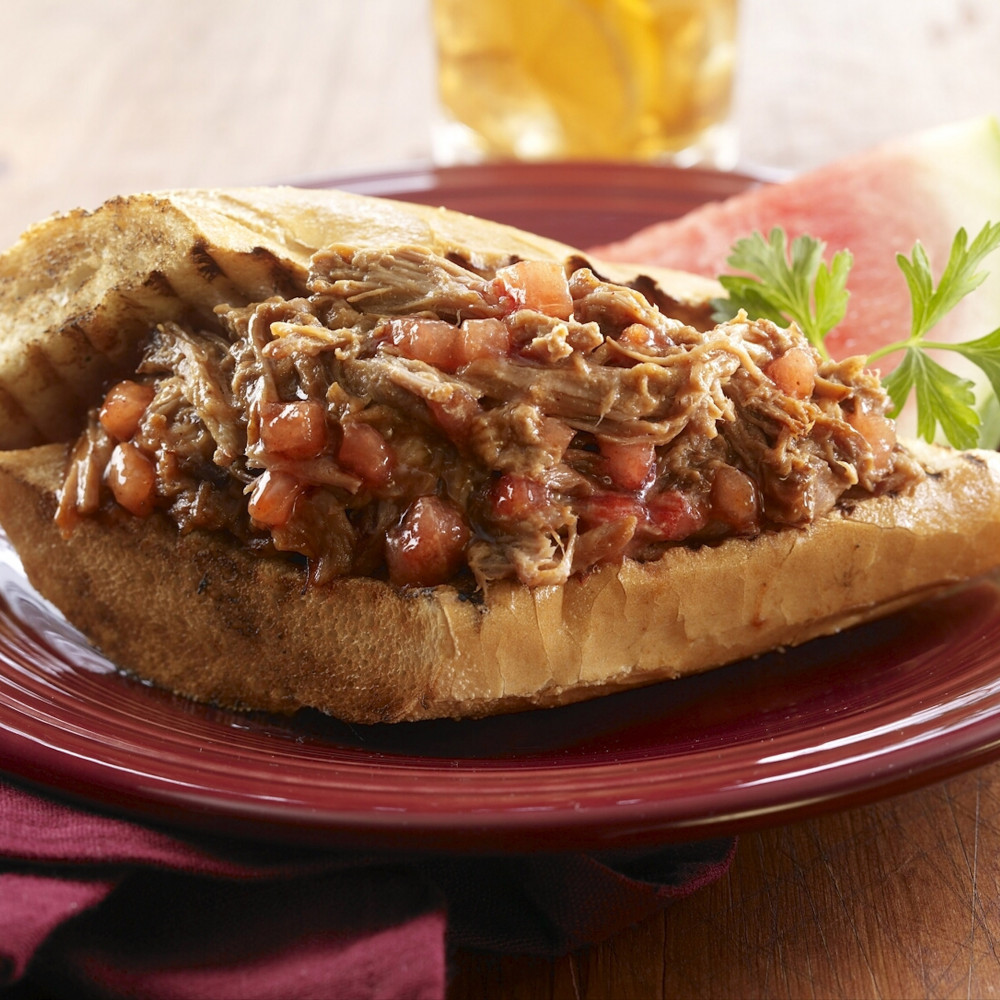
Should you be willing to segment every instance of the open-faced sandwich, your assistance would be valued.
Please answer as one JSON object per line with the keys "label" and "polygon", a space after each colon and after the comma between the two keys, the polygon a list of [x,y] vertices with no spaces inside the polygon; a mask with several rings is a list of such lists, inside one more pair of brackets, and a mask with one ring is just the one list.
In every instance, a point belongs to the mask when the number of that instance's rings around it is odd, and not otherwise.
{"label": "open-faced sandwich", "polygon": [[473,716],[559,704],[707,669],[871,619],[1000,564],[1000,456],[898,443],[881,382],[859,359],[825,361],[797,329],[740,314],[717,325],[708,303],[720,286],[688,275],[605,265],[567,246],[459,214],[335,192],[279,188],[144,194],[50,220],[30,229],[0,260],[0,519],[33,584],[123,670],[187,696],[228,706],[288,713],[307,705],[356,723]]}

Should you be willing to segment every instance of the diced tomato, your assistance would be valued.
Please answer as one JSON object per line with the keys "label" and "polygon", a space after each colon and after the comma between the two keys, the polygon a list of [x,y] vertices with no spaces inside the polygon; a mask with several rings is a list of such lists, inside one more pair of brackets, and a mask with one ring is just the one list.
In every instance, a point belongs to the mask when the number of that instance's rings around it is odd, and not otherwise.
{"label": "diced tomato", "polygon": [[626,442],[598,436],[597,440],[602,459],[602,469],[614,485],[622,489],[637,491],[650,482],[655,474],[655,447],[651,442],[645,441]]}
{"label": "diced tomato", "polygon": [[155,465],[152,459],[131,442],[121,442],[114,447],[106,472],[106,480],[117,503],[134,515],[142,517],[151,513],[154,505],[156,481]]}
{"label": "diced tomato", "polygon": [[300,401],[263,403],[261,410],[260,437],[266,450],[294,459],[314,458],[324,451],[327,442],[326,407],[319,400],[298,400]]}
{"label": "diced tomato", "polygon": [[494,357],[501,357],[510,353],[510,335],[507,327],[500,320],[493,318],[465,320],[461,325],[456,352],[456,369],[475,360]]}
{"label": "diced tomato", "polygon": [[461,512],[447,500],[432,495],[417,498],[409,506],[398,524],[386,533],[385,553],[390,582],[397,586],[423,587],[436,586],[450,581],[461,569],[465,560],[465,550],[470,537],[470,530]]}
{"label": "diced tomato", "polygon": [[498,521],[521,522],[551,505],[551,494],[544,485],[525,477],[509,473],[505,473],[492,483],[488,495],[492,515]]}
{"label": "diced tomato", "polygon": [[338,452],[338,461],[341,466],[358,476],[368,485],[374,487],[383,487],[389,483],[395,464],[395,457],[385,437],[375,428],[369,424],[355,421],[349,421],[343,425],[341,442]]}
{"label": "diced tomato", "polygon": [[464,390],[456,388],[447,399],[442,401],[430,400],[426,401],[429,410],[435,421],[450,440],[460,445],[465,443],[469,435],[469,424],[481,411],[477,400]]}
{"label": "diced tomato", "polygon": [[758,496],[757,489],[750,477],[737,468],[725,465],[717,469],[713,479],[711,491],[711,500],[713,516],[739,530],[749,531],[756,527],[758,519]]}
{"label": "diced tomato", "polygon": [[648,526],[653,536],[658,540],[673,541],[683,540],[702,528],[705,523],[705,516],[691,500],[680,491],[666,490],[647,499],[646,504]]}
{"label": "diced tomato", "polygon": [[266,470],[255,482],[248,505],[248,511],[252,519],[262,525],[276,527],[285,524],[291,516],[296,501],[305,488],[291,473],[278,471]]}
{"label": "diced tomato", "polygon": [[444,320],[421,318],[396,318],[391,320],[389,325],[391,341],[403,357],[424,362],[443,371],[455,371],[459,365],[456,360],[461,334],[460,328]]}
{"label": "diced tomato", "polygon": [[106,396],[99,413],[99,421],[106,431],[118,441],[126,441],[134,436],[145,411],[154,398],[155,390],[153,386],[142,384],[129,380],[124,380],[111,387]]}
{"label": "diced tomato", "polygon": [[568,319],[573,316],[574,306],[568,283],[562,266],[554,262],[532,261],[527,260],[514,263],[497,271],[493,289],[502,300],[508,297],[514,308],[527,308],[561,319]]}
{"label": "diced tomato", "polygon": [[801,348],[792,347],[784,354],[775,358],[764,367],[764,373],[787,395],[800,399],[809,399],[814,392],[817,369],[815,361],[809,352]]}
{"label": "diced tomato", "polygon": [[882,412],[858,406],[854,411],[845,414],[845,418],[850,425],[867,440],[872,452],[874,471],[882,476],[891,470],[893,452],[896,442],[896,432],[893,424]]}
{"label": "diced tomato", "polygon": [[500,320],[493,318],[465,320],[459,327],[443,320],[420,318],[391,319],[389,326],[390,340],[403,357],[424,362],[442,371],[452,373],[474,360],[505,355],[510,351],[510,336],[506,326]]}
{"label": "diced tomato", "polygon": [[641,524],[646,518],[646,508],[636,496],[622,493],[605,492],[578,499],[573,504],[583,526],[588,529],[598,527],[605,524],[621,522],[629,518],[634,518]]}
{"label": "diced tomato", "polygon": [[639,323],[632,323],[623,330],[618,339],[622,345],[636,351],[658,353],[664,349],[674,345],[674,341],[669,337],[665,331],[651,328]]}

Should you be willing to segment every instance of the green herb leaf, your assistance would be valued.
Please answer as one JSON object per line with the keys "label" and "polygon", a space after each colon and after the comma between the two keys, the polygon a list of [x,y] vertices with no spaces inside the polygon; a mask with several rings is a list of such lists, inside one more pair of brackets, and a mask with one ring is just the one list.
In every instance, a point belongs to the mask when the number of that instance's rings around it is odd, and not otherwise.
{"label": "green herb leaf", "polygon": [[[982,370],[989,380],[995,396],[1000,400],[1000,327],[991,333],[979,339],[947,345],[951,349],[969,360]],[[933,346],[941,347],[946,345],[934,345],[927,344],[928,347]]]}
{"label": "green herb leaf", "polygon": [[837,251],[829,266],[822,260],[826,244],[809,236],[796,237],[789,248],[785,231],[776,226],[766,239],[758,232],[736,242],[727,261],[730,266],[746,274],[721,276],[719,280],[728,293],[728,300],[716,300],[716,320],[732,318],[742,307],[752,318],[767,318],[786,327],[794,321],[824,357],[828,356],[822,339],[845,316],[848,299],[846,280],[853,261],[849,251]]}
{"label": "green herb leaf", "polygon": [[768,319],[785,327],[790,320],[780,310],[775,308],[767,296],[759,291],[759,283],[753,279],[741,276],[724,276],[719,279],[728,292],[728,297],[711,300],[714,309],[713,318],[718,323],[734,318],[742,308],[752,319]]}
{"label": "green herb leaf", "polygon": [[902,362],[882,381],[894,405],[890,416],[898,415],[914,387],[917,398],[917,434],[928,441],[934,441],[939,424],[946,439],[956,448],[973,448],[979,443],[980,417],[975,405],[974,383],[955,374],[936,362],[922,348],[912,347],[907,349]]}
{"label": "green herb leaf", "polygon": [[979,409],[981,423],[979,433],[978,447],[992,449],[1000,448],[1000,399],[995,395],[989,395],[983,402]]}
{"label": "green herb leaf", "polygon": [[817,273],[814,297],[816,304],[816,321],[823,337],[843,320],[847,310],[849,295],[846,288],[847,278],[853,263],[853,256],[848,251],[838,251],[833,257],[829,269],[825,263],[821,264]]}
{"label": "green herb leaf", "polygon": [[895,413],[901,411],[912,388],[916,391],[918,436],[933,441],[938,424],[949,443],[958,448],[973,447],[980,441],[981,419],[975,405],[974,384],[949,372],[925,353],[929,350],[958,352],[976,365],[986,374],[995,395],[1000,396],[1000,329],[974,341],[956,343],[928,341],[925,336],[958,303],[982,284],[988,274],[978,269],[985,258],[1000,246],[1000,224],[986,223],[970,245],[964,227],[956,233],[946,266],[936,287],[927,254],[921,244],[916,244],[909,259],[901,254],[896,257],[911,293],[912,315],[910,338],[876,350],[868,358],[869,363],[902,348],[907,352],[900,367],[908,367],[905,375],[892,374],[883,381],[893,400]]}
{"label": "green herb leaf", "polygon": [[[987,223],[970,243],[965,229],[957,231],[941,279],[935,284],[928,254],[918,241],[909,257],[899,253],[896,258],[909,288],[912,304],[910,337],[882,347],[867,357],[868,364],[900,350],[905,351],[901,364],[883,381],[898,416],[913,391],[917,400],[917,433],[931,441],[939,429],[954,447],[965,448],[981,443],[982,413],[990,414],[992,426],[1000,398],[1000,328],[977,340],[960,343],[930,342],[926,335],[958,303],[982,284],[987,275],[980,267],[986,257],[1000,246],[1000,224]],[[735,243],[727,264],[745,274],[721,276],[720,280],[730,298],[714,302],[716,320],[732,318],[742,307],[751,318],[766,318],[785,326],[794,321],[825,359],[830,357],[822,340],[844,317],[848,303],[847,278],[853,261],[849,251],[837,251],[829,265],[823,262],[824,242],[805,235],[794,239],[789,250],[785,231],[775,227],[767,240],[758,232]],[[962,355],[986,373],[996,399],[977,408],[973,382],[950,371],[926,354],[928,350],[952,351]]]}
{"label": "green herb leaf", "polygon": [[935,290],[929,261],[925,250],[919,243],[915,244],[910,260],[901,254],[897,255],[897,261],[905,276],[913,303],[911,339],[924,336],[932,328],[966,296],[978,287],[988,277],[986,272],[976,270],[985,258],[1000,245],[1000,224],[987,223],[969,246],[965,228],[960,229],[954,238],[948,262]]}

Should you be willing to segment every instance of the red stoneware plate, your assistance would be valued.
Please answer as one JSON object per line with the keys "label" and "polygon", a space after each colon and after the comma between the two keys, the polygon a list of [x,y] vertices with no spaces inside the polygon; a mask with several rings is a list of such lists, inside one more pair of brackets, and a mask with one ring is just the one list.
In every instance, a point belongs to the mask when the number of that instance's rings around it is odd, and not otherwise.
{"label": "red stoneware plate", "polygon": [[[987,579],[874,624],[802,647],[691,678],[559,709],[470,722],[437,722],[381,727],[350,727],[309,712],[290,720],[234,714],[189,703],[120,675],[80,639],[26,584],[18,562],[0,538],[0,771],[86,803],[178,827],[299,843],[414,850],[555,850],[630,846],[719,835],[870,801],[1000,757],[1000,578]],[[739,189],[752,181],[736,176],[642,168],[561,165],[406,172],[350,179],[350,186],[371,192],[438,201],[585,244],[615,237],[647,221]]]}
{"label": "red stoneware plate", "polygon": [[[506,164],[442,168],[410,167],[382,173],[339,177],[335,185],[361,193],[447,207],[512,225],[584,248],[624,237],[662,219],[679,216],[707,201],[723,199],[759,182],[755,176],[708,170],[683,170],[654,166],[607,163],[552,164],[548,163]],[[330,186],[330,181],[309,182],[302,186]]]}

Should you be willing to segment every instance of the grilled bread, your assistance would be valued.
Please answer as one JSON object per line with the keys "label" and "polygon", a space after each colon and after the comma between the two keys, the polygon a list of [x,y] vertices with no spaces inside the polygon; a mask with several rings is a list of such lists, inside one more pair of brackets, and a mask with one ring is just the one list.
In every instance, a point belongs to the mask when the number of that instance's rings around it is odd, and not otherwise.
{"label": "grilled bread", "polygon": [[147,194],[41,223],[0,259],[0,297],[8,331],[0,341],[0,520],[34,585],[123,670],[196,700],[289,714],[306,705],[356,723],[476,716],[560,704],[708,669],[874,618],[1000,565],[1000,457],[895,442],[877,381],[857,363],[820,366],[797,333],[744,319],[715,328],[707,306],[716,284],[681,274],[605,266],[572,248],[467,216],[334,192],[255,189]]}

